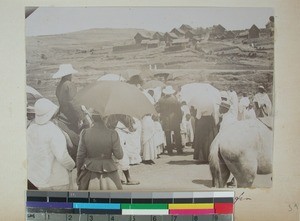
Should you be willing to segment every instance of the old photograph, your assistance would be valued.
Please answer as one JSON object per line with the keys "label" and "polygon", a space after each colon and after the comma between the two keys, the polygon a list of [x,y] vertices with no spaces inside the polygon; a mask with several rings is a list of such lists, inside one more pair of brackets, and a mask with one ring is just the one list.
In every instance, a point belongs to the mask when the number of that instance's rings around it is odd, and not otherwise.
{"label": "old photograph", "polygon": [[25,9],[26,39],[27,151],[28,189],[45,190],[69,190],[179,191],[204,190],[210,188],[272,188],[273,150],[274,93],[273,79],[274,75],[274,13],[272,8],[161,7],[28,7]]}

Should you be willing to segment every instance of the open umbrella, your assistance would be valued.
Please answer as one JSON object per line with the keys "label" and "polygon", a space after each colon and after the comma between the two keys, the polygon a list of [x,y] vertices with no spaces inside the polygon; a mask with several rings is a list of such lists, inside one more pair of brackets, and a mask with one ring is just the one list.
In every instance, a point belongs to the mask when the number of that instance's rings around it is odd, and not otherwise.
{"label": "open umbrella", "polygon": [[97,79],[97,81],[125,81],[127,80],[120,75],[116,74],[106,74]]}
{"label": "open umbrella", "polygon": [[143,84],[145,85],[141,86],[145,89],[160,87],[164,87],[166,86],[165,83],[162,82],[158,80],[151,80],[149,81]]}
{"label": "open umbrella", "polygon": [[180,96],[181,101],[185,101],[188,103],[195,95],[196,94],[208,94],[218,99],[220,99],[220,93],[218,89],[207,83],[189,83],[191,84],[186,84],[181,87]]}
{"label": "open umbrella", "polygon": [[219,121],[219,105],[221,102],[221,98],[219,90],[212,86],[212,85],[205,83],[190,83],[192,84],[187,84],[181,87],[180,96],[181,101],[186,101],[189,106],[194,106],[197,110],[197,112],[206,113],[204,114],[208,115],[212,114],[214,118],[216,125]]}
{"label": "open umbrella", "polygon": [[27,85],[26,87],[27,103],[29,106],[33,106],[35,102],[39,99],[43,97],[38,91],[30,86]]}
{"label": "open umbrella", "polygon": [[127,115],[141,119],[144,115],[149,114],[156,114],[156,111],[154,107],[143,93],[136,87],[127,83],[115,81],[99,81],[89,85],[78,92],[76,96],[77,101],[88,108],[93,108],[98,111],[99,111],[102,116],[107,116],[113,114],[122,114]]}

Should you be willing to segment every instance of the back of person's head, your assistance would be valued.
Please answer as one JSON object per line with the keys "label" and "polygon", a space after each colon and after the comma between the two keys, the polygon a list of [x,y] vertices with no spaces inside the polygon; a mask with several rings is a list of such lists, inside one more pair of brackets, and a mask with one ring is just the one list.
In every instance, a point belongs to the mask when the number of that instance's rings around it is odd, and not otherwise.
{"label": "back of person's head", "polygon": [[154,95],[154,91],[150,89],[149,91],[148,89],[148,93],[153,97]]}
{"label": "back of person's head", "polygon": [[182,101],[181,104],[181,106],[187,105],[186,101]]}
{"label": "back of person's head", "polygon": [[139,85],[143,85],[143,81],[140,75],[133,75],[127,82],[127,83],[132,84],[138,86]]}

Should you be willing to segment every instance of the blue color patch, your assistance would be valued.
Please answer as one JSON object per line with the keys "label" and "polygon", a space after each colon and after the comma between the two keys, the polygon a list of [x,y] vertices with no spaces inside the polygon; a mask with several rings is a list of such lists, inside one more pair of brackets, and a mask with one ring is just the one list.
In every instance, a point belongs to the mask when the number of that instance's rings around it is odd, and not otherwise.
{"label": "blue color patch", "polygon": [[122,207],[121,206],[120,204],[112,203],[73,203],[73,208],[80,209],[101,209],[110,210],[108,209],[114,210],[118,210]]}

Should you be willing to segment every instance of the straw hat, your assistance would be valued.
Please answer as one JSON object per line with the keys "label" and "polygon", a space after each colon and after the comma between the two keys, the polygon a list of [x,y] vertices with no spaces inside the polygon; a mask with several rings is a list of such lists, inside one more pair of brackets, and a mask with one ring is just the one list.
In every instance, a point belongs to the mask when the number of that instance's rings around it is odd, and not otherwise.
{"label": "straw hat", "polygon": [[59,70],[54,74],[53,74],[52,78],[56,79],[57,78],[61,78],[68,75],[76,73],[77,73],[79,72],[74,69],[73,68],[71,64],[62,64],[59,66]]}
{"label": "straw hat", "polygon": [[164,89],[163,90],[162,92],[167,95],[170,95],[175,93],[175,91],[172,86],[168,86]]}
{"label": "straw hat", "polygon": [[37,100],[34,106],[35,112],[35,121],[36,123],[41,125],[47,123],[54,115],[57,112],[58,108],[59,107],[49,100],[45,98],[40,98],[42,99]]}
{"label": "straw hat", "polygon": [[266,93],[266,88],[265,90],[264,86],[261,85],[257,88],[264,90]]}

